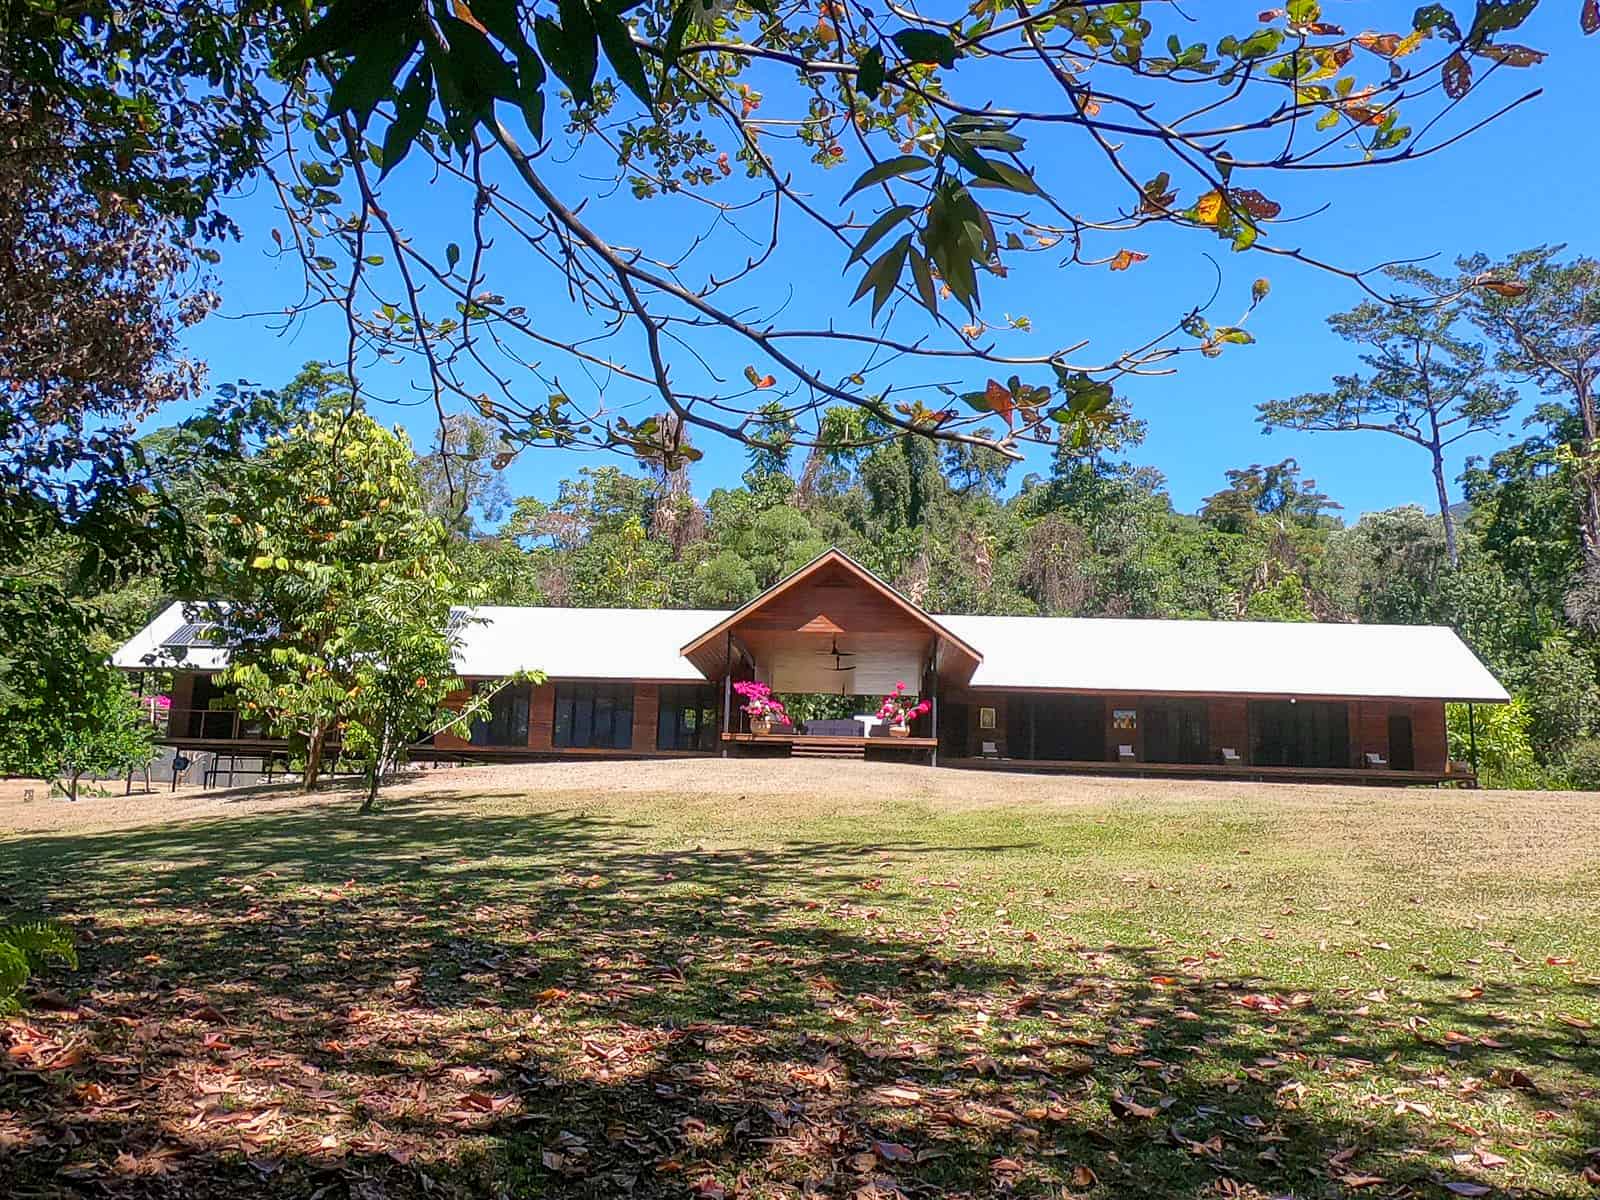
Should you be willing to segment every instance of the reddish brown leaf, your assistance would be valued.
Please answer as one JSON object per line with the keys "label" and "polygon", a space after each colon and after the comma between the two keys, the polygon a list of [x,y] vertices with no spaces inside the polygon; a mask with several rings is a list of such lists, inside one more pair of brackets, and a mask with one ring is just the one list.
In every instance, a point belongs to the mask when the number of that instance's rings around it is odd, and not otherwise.
{"label": "reddish brown leaf", "polygon": [[1109,1101],[1112,1113],[1125,1120],[1148,1119],[1157,1115],[1159,1111],[1157,1107],[1140,1104],[1124,1093],[1113,1093]]}
{"label": "reddish brown leaf", "polygon": [[1461,99],[1472,86],[1472,69],[1466,58],[1458,52],[1452,54],[1444,63],[1442,69],[1443,86],[1447,95],[1453,99]]}

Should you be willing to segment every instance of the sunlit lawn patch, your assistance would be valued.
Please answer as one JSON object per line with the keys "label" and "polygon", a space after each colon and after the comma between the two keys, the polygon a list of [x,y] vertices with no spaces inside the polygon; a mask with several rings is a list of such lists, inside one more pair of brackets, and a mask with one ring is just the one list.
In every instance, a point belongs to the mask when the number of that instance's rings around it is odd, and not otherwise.
{"label": "sunlit lawn patch", "polygon": [[253,1190],[285,1195],[1345,1195],[1600,1195],[1600,933],[1594,860],[1600,816],[1579,800],[1479,794],[1020,783],[996,798],[997,777],[906,775],[897,800],[834,766],[808,802],[778,766],[771,794],[693,786],[714,764],[685,764],[656,791],[613,794],[598,767],[595,790],[523,795],[480,773],[412,786],[383,817],[356,819],[347,800],[299,810],[0,842],[0,897],[79,928],[82,969],[45,978],[35,1006],[3,1028],[8,1064],[0,1070],[0,1194],[213,1194]]}

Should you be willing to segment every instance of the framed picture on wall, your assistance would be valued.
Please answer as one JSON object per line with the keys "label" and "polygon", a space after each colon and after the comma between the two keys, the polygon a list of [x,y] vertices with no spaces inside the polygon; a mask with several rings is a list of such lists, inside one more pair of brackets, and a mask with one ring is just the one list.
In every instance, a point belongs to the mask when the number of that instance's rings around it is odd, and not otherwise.
{"label": "framed picture on wall", "polygon": [[997,715],[996,708],[987,706],[979,708],[979,729],[984,730],[995,730],[997,723]]}
{"label": "framed picture on wall", "polygon": [[1131,732],[1137,730],[1137,709],[1114,709],[1112,716],[1112,726],[1114,730],[1122,732]]}

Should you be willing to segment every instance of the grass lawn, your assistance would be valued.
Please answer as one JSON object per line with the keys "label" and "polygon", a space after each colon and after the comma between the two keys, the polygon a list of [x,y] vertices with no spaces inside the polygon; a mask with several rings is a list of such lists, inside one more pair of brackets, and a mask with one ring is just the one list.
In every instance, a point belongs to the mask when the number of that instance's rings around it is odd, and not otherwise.
{"label": "grass lawn", "polygon": [[397,789],[381,816],[357,818],[353,796],[59,802],[1,813],[0,910],[58,916],[80,932],[80,969],[47,972],[0,1037],[0,1197],[271,1194],[289,1197],[722,1196],[1600,1196],[1600,804],[1588,797],[1061,779],[888,767],[719,761],[438,771]]}

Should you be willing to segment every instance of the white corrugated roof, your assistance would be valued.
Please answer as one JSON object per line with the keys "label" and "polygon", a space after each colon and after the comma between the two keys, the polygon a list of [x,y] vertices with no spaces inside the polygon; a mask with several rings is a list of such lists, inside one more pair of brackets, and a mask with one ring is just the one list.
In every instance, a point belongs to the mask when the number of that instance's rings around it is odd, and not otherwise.
{"label": "white corrugated roof", "polygon": [[128,669],[180,667],[184,669],[209,672],[221,670],[227,663],[227,648],[189,641],[180,648],[170,644],[190,623],[184,614],[184,602],[175,602],[167,607],[113,655],[112,663],[115,667]]}
{"label": "white corrugated roof", "polygon": [[[974,687],[1075,689],[1081,691],[1418,698],[1492,702],[1508,700],[1508,694],[1450,628],[1426,626],[933,615],[933,619],[984,655],[971,683]],[[493,676],[538,668],[551,677],[700,682],[703,678],[678,650],[727,617],[728,610],[594,609],[486,606],[468,610],[476,619],[464,624],[456,669],[467,676]],[[226,665],[227,651],[194,644],[182,660],[163,644],[186,624],[181,603],[169,606],[112,658],[118,668],[180,665],[194,670],[217,670]]]}
{"label": "white corrugated roof", "polygon": [[679,652],[679,648],[727,616],[723,610],[596,609],[482,606],[468,611],[482,620],[465,625],[457,669],[462,675],[501,675],[524,669],[537,669],[552,677],[704,682],[704,677]]}
{"label": "white corrugated roof", "polygon": [[1508,700],[1508,694],[1457,635],[1446,627],[1343,624],[939,615],[936,619],[980,650],[984,657],[971,682],[974,687],[1059,688],[1100,691],[1419,698],[1493,702]]}

